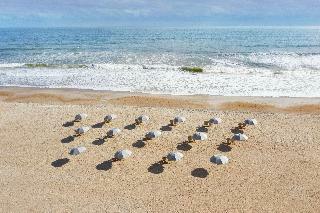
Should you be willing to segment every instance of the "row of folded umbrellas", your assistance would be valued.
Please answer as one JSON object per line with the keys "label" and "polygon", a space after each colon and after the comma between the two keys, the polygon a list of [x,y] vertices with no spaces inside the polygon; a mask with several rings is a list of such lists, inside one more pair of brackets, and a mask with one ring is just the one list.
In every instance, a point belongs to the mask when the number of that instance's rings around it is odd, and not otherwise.
{"label": "row of folded umbrellas", "polygon": [[[183,154],[177,150],[173,152],[169,152],[166,157],[163,157],[163,162],[168,163],[174,161],[178,161],[183,158]],[[204,141],[208,139],[207,134],[203,132],[197,132],[188,137],[188,142],[191,143],[198,141]],[[114,155],[114,160],[122,160],[128,158],[132,155],[132,151],[126,149],[122,150],[118,150]],[[217,164],[227,164],[229,160],[226,156],[219,154],[213,156],[212,161]],[[146,132],[145,136],[145,140],[151,140],[157,138],[161,135],[161,131],[157,130]],[[204,126],[208,127],[222,123],[222,120],[219,118],[213,118],[209,120],[204,122]],[[86,147],[81,146],[70,149],[69,154],[73,155],[77,155],[86,151]],[[89,126],[82,126],[82,127],[75,129],[76,136],[81,136],[87,132],[92,128]],[[243,133],[237,133],[233,135],[231,141],[244,141],[249,138]],[[172,120],[170,120],[170,125],[175,126],[186,121],[186,118],[181,116],[177,116]],[[150,118],[146,115],[142,115],[135,119],[135,125],[143,124],[148,122]],[[112,128],[107,131],[107,137],[113,138],[122,131],[118,128]],[[239,127],[243,128],[247,125],[256,125],[258,121],[250,118],[239,124]],[[118,118],[116,114],[112,114],[105,116],[104,121],[105,123],[109,123]],[[88,115],[83,113],[75,116],[73,123],[74,122],[80,122],[86,119]]]}

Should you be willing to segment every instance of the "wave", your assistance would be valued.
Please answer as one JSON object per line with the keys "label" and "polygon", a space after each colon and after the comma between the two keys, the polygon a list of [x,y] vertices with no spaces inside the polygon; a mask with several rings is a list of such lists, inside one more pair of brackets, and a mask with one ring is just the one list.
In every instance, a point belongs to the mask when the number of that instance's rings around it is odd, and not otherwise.
{"label": "wave", "polygon": [[221,60],[212,65],[203,66],[205,72],[198,74],[180,71],[179,66],[160,64],[153,65],[125,64],[86,64],[86,67],[77,65],[73,67],[69,65],[58,65],[59,69],[53,64],[32,64],[31,68],[23,64],[2,64],[2,67],[11,67],[9,68],[0,68],[0,86],[21,86],[55,88],[72,88],[102,90],[125,91],[162,94],[185,95],[191,95],[200,94],[232,96],[280,96],[303,97],[320,97],[320,71],[300,70],[288,72],[281,70],[276,71],[267,67],[263,67],[255,65],[245,65],[240,61],[232,61]]}
{"label": "wave", "polygon": [[237,51],[233,52],[215,51],[194,51],[191,47],[188,53],[174,52],[152,52],[146,51],[142,52],[116,51],[74,51],[76,52],[69,51],[65,52],[61,51],[38,51],[30,53],[23,52],[23,51],[13,55],[9,53],[10,59],[6,59],[6,57],[0,57],[0,63],[4,64],[6,63],[35,64],[42,64],[58,66],[59,65],[85,65],[110,63],[111,64],[143,64],[147,65],[164,64],[175,66],[186,66],[195,65],[199,66],[212,65],[216,60],[229,62],[227,61],[235,62],[242,61],[243,63],[258,60],[280,62],[284,60],[293,60],[298,62],[303,60],[308,63],[306,60],[313,60],[313,58],[320,59],[320,52],[300,53],[302,52],[263,52]]}
{"label": "wave", "polygon": [[[320,72],[320,54],[308,54],[304,55],[293,53],[252,53],[248,54],[221,54],[204,58],[200,57],[186,58],[181,57],[180,63],[175,62],[179,61],[178,57],[169,56],[176,61],[164,60],[159,57],[158,62],[154,63],[156,60],[156,56],[150,60],[150,57],[144,58],[143,57],[138,60],[127,60],[126,63],[41,63],[0,63],[0,69],[17,69],[30,70],[34,69],[38,70],[51,69],[89,69],[93,71],[100,69],[107,69],[142,70],[150,70],[154,69],[158,70],[175,71],[180,70],[181,67],[200,67],[204,69],[204,73],[228,73],[232,74],[247,73],[278,73],[282,72],[285,73],[304,72],[308,73],[313,72]],[[168,62],[169,63],[160,63],[163,61]]]}
{"label": "wave", "polygon": [[228,53],[213,53],[204,55],[198,54],[191,55],[187,54],[150,54],[144,53],[140,54],[126,53],[121,54],[117,53],[112,54],[107,52],[84,53],[45,53],[36,56],[31,60],[27,60],[23,61],[23,59],[11,63],[7,61],[0,61],[0,68],[20,67],[29,68],[89,68],[102,66],[106,64],[123,64],[128,66],[132,65],[157,66],[165,65],[172,66],[213,66],[217,64],[220,65],[231,66],[235,65],[240,66],[245,66],[249,68],[266,68],[270,69],[275,68],[279,68],[287,70],[294,70],[295,68],[312,67],[315,69],[320,68],[320,53],[302,53],[280,52]]}
{"label": "wave", "polygon": [[46,64],[40,63],[37,63],[33,64],[24,64],[23,67],[32,68],[86,68],[90,67],[89,65],[81,64]]}
{"label": "wave", "polygon": [[37,68],[52,68],[56,69],[61,68],[67,69],[78,68],[87,68],[92,67],[95,65],[77,64],[55,64],[37,63],[3,63],[5,64],[0,64],[0,68]]}

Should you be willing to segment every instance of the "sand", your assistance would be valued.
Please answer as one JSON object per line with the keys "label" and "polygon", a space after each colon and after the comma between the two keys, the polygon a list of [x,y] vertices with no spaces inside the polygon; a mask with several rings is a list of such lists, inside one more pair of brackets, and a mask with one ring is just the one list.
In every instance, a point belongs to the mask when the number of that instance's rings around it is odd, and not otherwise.
{"label": "sand", "polygon": [[[319,99],[264,98],[216,97],[197,96],[191,97],[162,96],[94,91],[3,88],[0,91],[0,163],[0,212],[143,212],[318,212],[320,208],[320,120]],[[245,131],[250,140],[227,147],[221,144],[233,135],[233,128],[240,122],[249,117],[257,118],[259,125],[248,127]],[[214,116],[222,117],[223,123],[215,128],[208,128],[208,141],[189,145],[185,143],[187,136],[197,131],[205,131],[201,126],[203,122]],[[185,155],[182,161],[162,166],[158,163],[168,152],[179,150]],[[120,162],[110,162],[114,154],[118,149],[130,149],[133,153],[132,157]],[[161,138],[146,142],[141,141],[146,131],[163,129]],[[221,153],[230,158],[228,165],[215,165],[209,161],[212,156]],[[186,116],[187,121],[169,131],[168,122],[176,115]],[[148,114],[152,120],[147,124],[133,128],[134,119],[141,114]],[[83,136],[72,138],[74,128],[89,125],[95,127]],[[103,139],[108,129],[113,127],[121,128],[122,133],[114,138]],[[85,146],[87,151],[75,157],[68,154],[69,149],[77,146]],[[88,113],[88,119],[79,123],[65,123],[73,120],[74,115],[81,112]],[[100,124],[106,114],[117,114],[119,119],[104,125]]]}

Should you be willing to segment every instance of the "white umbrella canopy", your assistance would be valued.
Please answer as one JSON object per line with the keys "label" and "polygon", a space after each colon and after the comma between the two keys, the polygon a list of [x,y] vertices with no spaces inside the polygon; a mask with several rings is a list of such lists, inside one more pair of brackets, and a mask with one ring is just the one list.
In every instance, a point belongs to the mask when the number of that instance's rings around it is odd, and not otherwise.
{"label": "white umbrella canopy", "polygon": [[245,124],[250,125],[257,125],[258,123],[256,119],[248,118],[250,119],[246,119],[244,122]]}
{"label": "white umbrella canopy", "polygon": [[121,132],[122,131],[118,128],[114,128],[110,129],[107,133],[107,136],[112,137],[113,137]]}
{"label": "white umbrella canopy", "polygon": [[149,122],[149,117],[146,115],[141,115],[135,120],[137,124],[146,123],[148,120]]}
{"label": "white umbrella canopy", "polygon": [[152,130],[154,131],[151,131],[147,133],[146,134],[145,136],[146,138],[151,140],[152,139],[159,137],[161,135],[161,131],[156,130]]}
{"label": "white umbrella canopy", "polygon": [[85,126],[75,129],[75,131],[77,135],[81,135],[87,132],[92,128],[88,126]]}
{"label": "white umbrella canopy", "polygon": [[233,140],[240,141],[244,141],[248,140],[248,136],[245,135],[245,134],[237,133],[239,134],[234,134],[233,139]]}
{"label": "white umbrella canopy", "polygon": [[81,147],[76,147],[71,149],[69,153],[71,155],[77,155],[86,151],[86,149],[87,148],[83,147],[79,146]]}
{"label": "white umbrella canopy", "polygon": [[176,116],[173,121],[174,121],[175,124],[182,123],[186,121],[186,118],[182,116]]}
{"label": "white umbrella canopy", "polygon": [[168,153],[167,158],[168,161],[178,161],[182,159],[183,158],[183,154],[181,152],[175,151],[177,152],[172,152]]}
{"label": "white umbrella canopy", "polygon": [[222,123],[222,119],[216,117],[209,120],[209,125],[211,125],[216,124],[214,125],[221,124]]}
{"label": "white umbrella canopy", "polygon": [[120,150],[116,152],[114,156],[116,159],[120,160],[125,159],[131,156],[132,155],[132,151],[128,150]]}
{"label": "white umbrella canopy", "polygon": [[109,114],[111,115],[107,115],[104,119],[105,122],[110,122],[117,118],[117,115],[113,114]]}
{"label": "white umbrella canopy", "polygon": [[192,139],[195,141],[199,140],[200,141],[208,140],[207,139],[208,137],[206,133],[200,132],[195,132],[197,133],[193,134]]}
{"label": "white umbrella canopy", "polygon": [[77,114],[75,117],[74,121],[78,122],[84,120],[88,117],[88,115],[84,113],[79,113],[81,114]]}
{"label": "white umbrella canopy", "polygon": [[216,154],[218,155],[214,155],[211,159],[211,163],[212,162],[219,165],[222,164],[227,164],[229,161],[228,157],[225,156],[220,154]]}

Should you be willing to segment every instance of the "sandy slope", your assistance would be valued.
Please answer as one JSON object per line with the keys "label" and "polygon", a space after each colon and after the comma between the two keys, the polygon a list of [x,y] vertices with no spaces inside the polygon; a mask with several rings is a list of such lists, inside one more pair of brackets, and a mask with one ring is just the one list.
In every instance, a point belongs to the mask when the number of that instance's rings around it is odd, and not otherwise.
{"label": "sandy slope", "polygon": [[[81,101],[67,104],[49,99],[44,100],[40,97],[38,101],[30,100],[26,103],[22,99],[0,101],[0,189],[0,212],[46,211],[59,212],[81,211],[134,212],[183,212],[236,212],[240,211],[263,212],[317,212],[320,208],[320,116],[316,105],[311,111],[316,113],[299,113],[271,112],[267,110],[245,111],[223,111],[194,106],[188,107],[177,105],[167,109],[163,105],[150,107],[141,106],[141,97],[134,103],[124,103],[108,100],[81,105]],[[231,150],[219,145],[232,135],[231,129],[248,117],[255,117],[260,125],[246,129],[249,141],[232,145]],[[208,129],[209,141],[190,146],[182,144],[204,121],[213,116],[220,116],[224,122],[218,127]],[[181,149],[185,156],[183,161],[161,167],[157,163],[168,151]],[[115,151],[125,148],[132,150],[134,154],[132,158],[122,162],[109,163]],[[74,128],[81,125],[96,125],[94,129],[87,134],[70,141]],[[210,162],[211,155],[224,152],[230,159],[229,165],[217,166]],[[165,130],[159,139],[145,143],[140,141],[148,130],[153,129]],[[187,117],[187,122],[168,131],[166,126],[171,118],[178,114]],[[85,112],[89,114],[88,120],[65,128],[64,123],[71,120],[78,112]],[[141,114],[147,114],[152,118],[149,124],[133,129],[131,125],[136,117]],[[117,138],[101,140],[110,127],[122,128],[122,132]],[[87,146],[87,152],[77,156],[69,156],[68,149],[80,145]],[[103,126],[99,125],[105,115],[111,113],[118,114],[119,119],[114,122]],[[69,162],[59,167],[57,159],[69,158]],[[196,168],[203,168],[209,173],[206,177],[203,171]]]}

